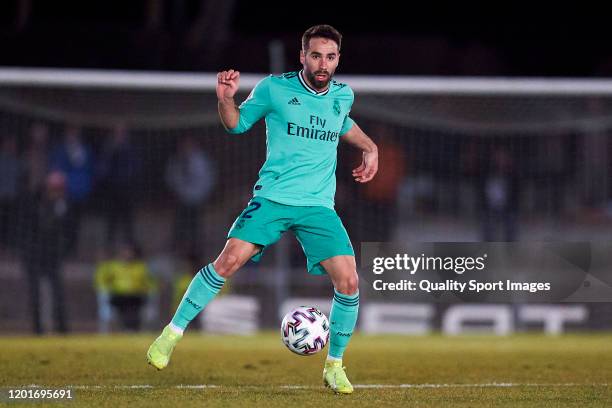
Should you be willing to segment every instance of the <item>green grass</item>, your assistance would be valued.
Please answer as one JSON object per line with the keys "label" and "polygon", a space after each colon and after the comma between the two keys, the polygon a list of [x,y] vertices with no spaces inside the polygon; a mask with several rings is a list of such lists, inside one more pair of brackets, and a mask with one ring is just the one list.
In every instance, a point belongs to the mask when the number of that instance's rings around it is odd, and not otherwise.
{"label": "green grass", "polygon": [[[285,349],[276,333],[267,333],[253,337],[187,335],[178,346],[171,364],[166,370],[158,372],[146,364],[145,351],[156,334],[132,336],[8,337],[0,338],[0,388],[35,385],[56,388],[73,386],[76,399],[70,406],[148,407],[155,406],[279,406],[323,406],[328,403],[350,403],[350,407],[393,406],[446,407],[559,407],[612,406],[612,334],[553,337],[538,335],[523,335],[507,337],[407,337],[383,336],[377,337],[355,336],[344,359],[353,384],[414,385],[402,388],[358,388],[352,396],[336,396],[321,386],[321,373],[324,356],[297,357]],[[178,388],[179,385],[203,385],[216,386],[212,388]],[[148,385],[150,388],[129,388],[134,385]],[[495,386],[501,382],[509,386]]]}

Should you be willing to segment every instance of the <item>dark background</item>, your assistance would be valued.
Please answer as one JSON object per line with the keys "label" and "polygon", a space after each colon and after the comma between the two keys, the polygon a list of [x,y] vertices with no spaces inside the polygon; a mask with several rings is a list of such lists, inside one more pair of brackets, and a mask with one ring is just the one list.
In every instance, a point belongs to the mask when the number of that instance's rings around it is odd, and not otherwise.
{"label": "dark background", "polygon": [[477,6],[469,3],[374,2],[302,2],[218,0],[172,0],[86,1],[79,2],[28,0],[7,0],[0,2],[0,65],[11,66],[62,67],[148,70],[213,71],[230,66],[248,72],[266,72],[270,70],[268,44],[273,40],[280,40],[284,46],[286,70],[296,68],[301,33],[312,24],[325,23],[333,24],[345,35],[342,71],[353,74],[534,76],[609,76],[612,72],[612,52],[609,13],[583,2],[574,5],[504,2],[486,3]]}

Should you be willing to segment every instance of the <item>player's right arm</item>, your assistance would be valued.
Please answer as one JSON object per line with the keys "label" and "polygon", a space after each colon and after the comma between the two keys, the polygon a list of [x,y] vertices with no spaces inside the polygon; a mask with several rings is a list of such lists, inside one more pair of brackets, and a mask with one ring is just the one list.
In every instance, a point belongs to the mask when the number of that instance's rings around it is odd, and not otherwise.
{"label": "player's right arm", "polygon": [[234,134],[242,133],[248,130],[260,119],[270,111],[270,106],[269,77],[264,79],[257,84],[247,99],[237,108],[234,97],[239,87],[240,72],[229,70],[218,73],[218,82],[216,90],[218,99],[218,109],[222,123],[228,132]]}
{"label": "player's right arm", "polygon": [[217,75],[218,81],[216,89],[216,93],[218,98],[218,108],[222,124],[223,124],[226,129],[232,129],[236,127],[238,123],[240,114],[239,110],[234,101],[234,97],[239,88],[239,83],[240,75],[239,71],[229,70],[220,72]]}

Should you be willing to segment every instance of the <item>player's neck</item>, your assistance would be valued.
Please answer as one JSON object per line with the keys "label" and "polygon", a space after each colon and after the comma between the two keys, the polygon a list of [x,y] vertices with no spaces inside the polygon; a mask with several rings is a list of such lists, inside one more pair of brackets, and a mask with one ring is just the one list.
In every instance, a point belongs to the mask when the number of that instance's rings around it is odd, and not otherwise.
{"label": "player's neck", "polygon": [[299,74],[304,82],[313,90],[318,93],[322,93],[326,92],[329,88],[330,83],[327,84],[326,87],[320,89],[315,87],[310,81],[304,74],[304,70],[302,69]]}

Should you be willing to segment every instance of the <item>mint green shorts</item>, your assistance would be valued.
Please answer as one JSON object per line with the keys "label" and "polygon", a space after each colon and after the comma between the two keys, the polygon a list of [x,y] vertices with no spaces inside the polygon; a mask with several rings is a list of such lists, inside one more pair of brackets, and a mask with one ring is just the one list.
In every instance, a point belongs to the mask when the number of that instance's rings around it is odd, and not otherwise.
{"label": "mint green shorts", "polygon": [[310,274],[321,275],[326,273],[320,262],[338,255],[349,255],[354,256],[354,251],[346,230],[336,212],[332,209],[321,206],[293,206],[277,203],[261,197],[254,197],[233,224],[228,234],[228,238],[236,238],[262,247],[261,251],[251,259],[256,262],[261,258],[264,249],[279,240],[282,234],[288,230],[292,231],[301,245],[307,258],[307,269]]}

